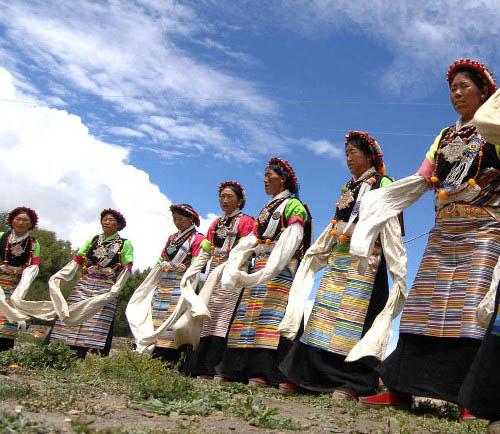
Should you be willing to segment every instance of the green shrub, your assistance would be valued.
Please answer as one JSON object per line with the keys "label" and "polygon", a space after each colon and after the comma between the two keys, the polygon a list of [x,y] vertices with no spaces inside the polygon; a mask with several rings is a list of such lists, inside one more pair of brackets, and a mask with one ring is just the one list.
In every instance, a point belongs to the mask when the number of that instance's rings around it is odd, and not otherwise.
{"label": "green shrub", "polygon": [[26,344],[20,347],[16,347],[10,350],[6,351],[0,353],[0,367],[7,367],[11,365],[17,365],[20,367],[28,369],[48,369],[67,370],[74,366],[77,359],[75,354],[68,346],[61,342],[54,342],[47,345]]}

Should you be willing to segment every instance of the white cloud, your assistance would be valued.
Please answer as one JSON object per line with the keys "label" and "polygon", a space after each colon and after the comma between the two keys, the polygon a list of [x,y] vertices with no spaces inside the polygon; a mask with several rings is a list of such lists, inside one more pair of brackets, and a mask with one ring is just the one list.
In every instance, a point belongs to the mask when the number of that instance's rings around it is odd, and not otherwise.
{"label": "white cloud", "polygon": [[127,127],[111,127],[106,131],[111,134],[120,136],[136,138],[140,137],[144,137],[144,133],[140,131]]}
{"label": "white cloud", "polygon": [[[81,245],[87,238],[100,231],[99,214],[102,209],[110,207],[120,210],[127,218],[127,226],[122,234],[131,240],[135,249],[135,262],[141,269],[154,263],[168,235],[175,231],[169,210],[170,201],[149,178],[148,174],[128,163],[128,149],[103,142],[92,136],[79,117],[58,109],[14,103],[17,99],[13,76],[5,69],[0,67],[0,167],[2,178],[8,186],[8,194],[0,195],[0,210],[8,210],[23,204],[38,210],[41,227],[55,231],[60,238],[71,240],[74,247]],[[203,219],[202,230],[206,230],[212,218]]]}
{"label": "white cloud", "polygon": [[[255,84],[239,75],[209,64],[204,56],[181,48],[186,43],[193,43],[219,53],[231,59],[245,59],[244,55],[214,40],[212,26],[196,13],[195,9],[170,0],[111,0],[107,2],[94,2],[87,0],[76,0],[68,2],[38,0],[14,2],[1,1],[0,25],[4,27],[4,43],[0,45],[0,62],[27,83],[31,81],[25,77],[41,71],[49,89],[63,86],[63,94],[69,89],[85,100],[97,97],[109,104],[119,113],[125,112],[134,118],[136,125],[147,124],[149,116],[172,117],[173,113],[182,115],[186,121],[166,129],[167,136],[157,137],[157,131],[152,132],[153,145],[164,146],[163,140],[179,143],[179,136],[201,136],[193,142],[202,149],[215,148],[215,155],[223,155],[231,142],[237,141],[228,138],[226,114],[237,112],[239,118],[259,120],[264,116],[276,116],[278,108],[274,101],[261,93]],[[253,135],[254,129],[247,130],[244,123],[236,122],[231,133],[248,137],[248,142],[239,144],[242,156],[247,157],[245,149],[249,144],[256,152],[262,152]],[[34,88],[31,93],[40,100],[40,89]],[[180,143],[187,146],[193,143],[188,139]],[[104,130],[116,125],[104,125]],[[211,56],[212,63],[219,64]]]}
{"label": "white cloud", "polygon": [[304,146],[309,150],[319,156],[343,161],[344,157],[344,150],[341,148],[324,139],[322,140],[306,140],[306,139],[302,141]]}

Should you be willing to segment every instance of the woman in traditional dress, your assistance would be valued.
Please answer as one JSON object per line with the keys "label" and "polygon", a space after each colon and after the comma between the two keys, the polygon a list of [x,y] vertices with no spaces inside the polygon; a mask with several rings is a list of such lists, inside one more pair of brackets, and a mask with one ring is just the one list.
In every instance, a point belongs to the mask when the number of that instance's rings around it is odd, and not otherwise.
{"label": "woman in traditional dress", "polygon": [[[266,193],[272,197],[259,214],[253,234],[244,237],[231,252],[222,277],[222,287],[227,290],[231,289],[244,288],[241,300],[229,330],[227,346],[221,363],[217,368],[217,372],[222,378],[235,381],[246,382],[251,386],[257,387],[269,384],[279,385],[283,388],[291,386],[277,367],[291,346],[291,341],[279,337],[278,326],[283,317],[287,305],[289,289],[305,244],[310,242],[310,227],[311,219],[306,209],[297,196],[299,186],[295,173],[287,161],[274,157],[269,162],[264,174],[264,185]],[[255,264],[249,273],[239,269],[253,253],[255,256]]]}
{"label": "woman in traditional dress", "polygon": [[[412,395],[434,398],[458,403],[458,393],[474,359],[485,332],[476,318],[476,312],[479,304],[489,289],[493,272],[500,254],[499,193],[499,147],[487,142],[472,123],[475,112],[495,92],[496,85],[492,75],[484,65],[470,59],[460,59],[453,63],[448,70],[451,103],[460,116],[455,124],[445,129],[439,134],[416,175],[396,182],[384,189],[368,194],[361,206],[361,217],[351,243],[351,253],[362,256],[366,254],[364,247],[378,223],[365,225],[372,217],[376,220],[382,216],[381,209],[389,216],[416,201],[426,191],[426,182],[435,189],[436,223],[430,233],[425,252],[402,314],[399,339],[396,350],[380,365],[381,377],[389,392],[359,399],[362,403],[373,406],[382,405],[406,406],[410,403]],[[471,417],[464,410],[462,417]]]}
{"label": "woman in traditional dress", "polygon": [[[219,283],[213,290],[207,307],[212,317],[203,321],[200,341],[196,350],[192,353],[189,363],[189,374],[204,378],[212,378],[215,374],[215,367],[221,360],[226,345],[228,329],[240,295],[239,291],[229,290],[224,290]],[[224,215],[215,219],[208,230],[207,237],[211,244],[211,257],[210,272],[227,260],[230,251],[238,242],[240,238],[244,237],[253,232],[254,226],[254,219],[240,211],[245,207],[246,195],[244,188],[238,183],[234,181],[227,181],[220,184],[218,189],[219,195],[219,203]]]}
{"label": "woman in traditional dress", "polygon": [[79,357],[84,357],[89,350],[104,356],[108,355],[111,347],[112,337],[112,327],[116,306],[116,301],[119,291],[125,284],[133,264],[133,247],[129,240],[122,238],[118,232],[126,227],[126,220],[120,212],[112,209],[104,209],[100,215],[103,232],[90,238],[67,265],[50,279],[49,286],[55,284],[59,287],[61,281],[69,281],[76,276],[77,271],[81,267],[82,275],[69,295],[68,302],[70,310],[80,304],[86,304],[99,297],[111,295],[110,300],[97,312],[88,319],[78,324],[69,324],[68,320],[58,319],[48,335],[48,342],[62,341],[74,349]]}
{"label": "woman in traditional dress", "polygon": [[[151,308],[152,322],[155,329],[161,326],[168,317],[174,312],[181,294],[181,281],[187,269],[195,262],[201,251],[209,254],[211,245],[202,234],[198,232],[196,228],[200,223],[200,216],[190,204],[179,204],[170,206],[174,223],[178,231],[169,237],[158,261],[161,269],[158,286],[153,294]],[[188,351],[183,347],[179,348],[175,341],[172,327],[168,327],[164,332],[159,335],[155,343],[155,347],[152,353],[154,357],[158,357],[167,362],[175,364],[179,361],[182,353]]]}
{"label": "woman in traditional dress", "polygon": [[[296,341],[280,367],[289,381],[305,389],[317,392],[334,392],[335,397],[357,400],[359,395],[374,394],[378,386],[378,375],[374,369],[377,359],[366,357],[358,361],[346,362],[345,358],[373,324],[374,320],[386,304],[388,297],[388,283],[386,262],[379,238],[373,250],[370,263],[365,274],[361,275],[358,271],[359,260],[349,255],[349,239],[357,220],[361,198],[368,191],[389,185],[392,181],[386,177],[382,151],[377,141],[367,133],[352,130],[346,136],[346,161],[353,178],[343,188],[337,204],[334,218],[325,231],[331,240],[326,249],[319,249],[315,254],[316,260],[325,259],[321,265],[326,266],[309,319],[300,340]],[[393,238],[400,238],[400,229],[398,224]],[[300,279],[303,263],[295,278]],[[315,250],[316,242],[309,250]],[[294,281],[294,285],[304,283]],[[308,250],[306,257],[311,256]],[[318,266],[314,271],[320,271]]]}
{"label": "woman in traditional dress", "polygon": [[[29,232],[36,227],[38,221],[38,217],[35,211],[26,207],[17,207],[8,214],[7,223],[11,229],[0,233],[0,290],[2,290],[6,300],[8,301],[14,291],[18,286],[22,279],[27,289],[37,275],[40,262],[40,246],[38,242]],[[14,346],[14,341],[17,334],[17,324],[13,322],[9,322],[6,317],[0,316],[0,351],[8,350]]]}

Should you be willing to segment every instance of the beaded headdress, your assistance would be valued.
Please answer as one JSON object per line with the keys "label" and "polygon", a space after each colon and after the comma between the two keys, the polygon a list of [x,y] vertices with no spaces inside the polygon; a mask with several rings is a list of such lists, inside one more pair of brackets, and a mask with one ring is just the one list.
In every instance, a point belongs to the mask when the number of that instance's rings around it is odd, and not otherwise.
{"label": "beaded headdress", "polygon": [[291,184],[289,189],[291,193],[297,193],[299,185],[297,177],[293,169],[288,161],[281,159],[277,157],[273,157],[268,161],[268,166],[275,165],[279,166],[282,170],[288,174],[290,180],[290,184]]}
{"label": "beaded headdress", "polygon": [[228,187],[238,191],[241,194],[235,193],[239,196],[241,196],[242,203],[241,204],[240,209],[243,209],[245,205],[246,201],[246,192],[242,185],[238,182],[229,180],[230,181],[225,181],[220,184],[218,189],[219,193],[219,196],[222,191],[223,190]]}
{"label": "beaded headdress", "polygon": [[447,80],[450,87],[456,70],[462,68],[468,68],[473,70],[477,72],[482,78],[484,83],[487,87],[489,92],[488,96],[490,96],[497,90],[496,81],[491,72],[485,65],[479,62],[469,58],[465,59],[461,58],[454,62],[450,65],[447,74]]}
{"label": "beaded headdress", "polygon": [[32,209],[27,207],[21,206],[15,208],[8,213],[7,221],[8,225],[12,228],[13,221],[16,216],[22,213],[26,213],[29,216],[32,223],[32,229],[35,228],[38,222],[38,216],[36,212]]}
{"label": "beaded headdress", "polygon": [[172,204],[170,207],[170,211],[173,213],[177,213],[188,217],[192,217],[196,226],[200,226],[200,219],[199,215],[190,204]]}
{"label": "beaded headdress", "polygon": [[106,215],[110,214],[114,216],[117,221],[118,225],[118,229],[119,231],[125,228],[126,226],[126,220],[124,216],[119,211],[112,209],[105,209],[101,212],[100,217],[101,215],[101,221]]}
{"label": "beaded headdress", "polygon": [[386,169],[385,164],[383,160],[383,153],[381,148],[379,144],[375,138],[371,136],[366,132],[358,131],[349,131],[345,137],[345,145],[347,146],[349,142],[353,139],[358,138],[364,141],[368,146],[371,152],[374,164],[376,169],[378,173],[384,176],[386,173]]}

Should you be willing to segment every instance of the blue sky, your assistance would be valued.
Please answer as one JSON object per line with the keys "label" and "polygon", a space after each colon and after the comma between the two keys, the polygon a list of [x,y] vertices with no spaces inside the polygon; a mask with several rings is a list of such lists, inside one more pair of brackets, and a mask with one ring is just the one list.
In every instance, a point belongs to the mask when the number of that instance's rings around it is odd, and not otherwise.
{"label": "blue sky", "polygon": [[[343,136],[350,129],[367,130],[378,139],[384,151],[389,175],[399,178],[415,172],[434,136],[457,118],[449,103],[445,74],[448,66],[457,57],[470,56],[485,62],[494,73],[500,70],[498,38],[499,1],[330,1],[325,0],[253,1],[197,1],[177,2],[164,0],[62,1],[0,1],[0,136],[0,171],[9,179],[11,191],[0,199],[0,208],[7,209],[23,202],[40,210],[41,224],[77,245],[98,230],[98,211],[108,205],[122,210],[130,222],[124,234],[135,244],[139,267],[153,263],[167,235],[174,230],[168,211],[170,202],[189,202],[204,216],[204,228],[218,211],[217,186],[222,180],[237,179],[249,191],[246,211],[254,216],[266,201],[261,177],[268,158],[276,154],[291,161],[301,183],[301,197],[311,208],[317,235],[329,221],[342,184],[350,178],[343,157]],[[431,229],[434,215],[430,193],[405,214],[407,239]],[[408,245],[411,284],[425,245],[425,237]]]}

